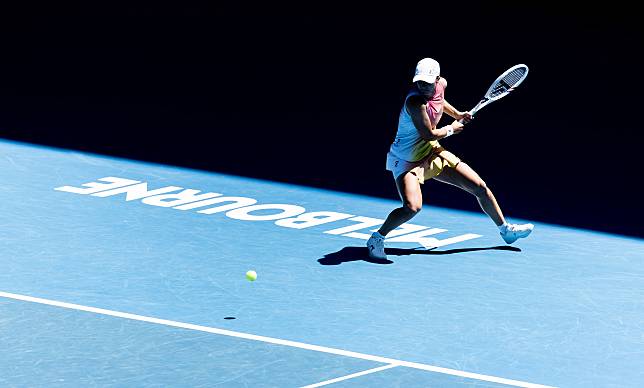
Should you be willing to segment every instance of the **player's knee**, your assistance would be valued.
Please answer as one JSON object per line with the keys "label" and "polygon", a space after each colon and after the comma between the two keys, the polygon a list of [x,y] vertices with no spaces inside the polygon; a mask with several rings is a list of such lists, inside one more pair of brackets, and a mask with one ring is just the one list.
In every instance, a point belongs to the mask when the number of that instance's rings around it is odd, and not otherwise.
{"label": "player's knee", "polygon": [[477,196],[478,197],[484,197],[488,196],[488,192],[489,190],[485,182],[481,179],[480,178],[473,187],[471,191],[473,195]]}
{"label": "player's knee", "polygon": [[419,213],[422,209],[422,203],[408,202],[406,202],[404,207],[405,211],[409,213],[411,215],[415,215]]}

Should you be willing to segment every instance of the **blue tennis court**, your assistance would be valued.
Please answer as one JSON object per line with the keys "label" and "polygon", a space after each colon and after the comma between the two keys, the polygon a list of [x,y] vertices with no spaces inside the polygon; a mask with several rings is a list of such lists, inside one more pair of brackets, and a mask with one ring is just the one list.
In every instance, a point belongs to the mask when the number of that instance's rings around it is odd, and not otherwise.
{"label": "blue tennis court", "polygon": [[[3,140],[0,144],[2,219],[0,275],[0,385],[10,387],[75,386],[360,387],[543,387],[639,387],[644,383],[644,243],[638,239],[538,223],[531,237],[505,246],[496,228],[485,215],[428,206],[411,222],[392,233],[387,245],[388,261],[370,260],[364,242],[397,201],[127,160]],[[255,270],[259,276],[253,283],[244,278],[247,270]]]}

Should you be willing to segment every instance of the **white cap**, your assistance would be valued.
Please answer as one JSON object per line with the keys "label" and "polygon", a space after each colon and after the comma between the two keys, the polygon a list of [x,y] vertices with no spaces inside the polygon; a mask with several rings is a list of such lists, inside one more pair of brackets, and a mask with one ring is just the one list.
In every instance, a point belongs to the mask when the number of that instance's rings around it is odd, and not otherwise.
{"label": "white cap", "polygon": [[431,58],[424,58],[418,62],[417,67],[416,65],[415,75],[412,82],[423,81],[429,83],[434,83],[436,79],[440,73],[440,67],[439,63],[435,60]]}

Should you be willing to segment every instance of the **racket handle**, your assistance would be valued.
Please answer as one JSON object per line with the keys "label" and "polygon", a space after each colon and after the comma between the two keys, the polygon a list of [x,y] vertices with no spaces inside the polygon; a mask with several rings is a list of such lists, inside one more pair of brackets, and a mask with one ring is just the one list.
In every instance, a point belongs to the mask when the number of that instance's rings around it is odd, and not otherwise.
{"label": "racket handle", "polygon": [[[477,109],[480,104],[479,103],[476,107],[469,111],[470,115],[473,117],[475,113],[476,113],[478,109]],[[463,124],[463,119],[458,119],[459,123]]]}

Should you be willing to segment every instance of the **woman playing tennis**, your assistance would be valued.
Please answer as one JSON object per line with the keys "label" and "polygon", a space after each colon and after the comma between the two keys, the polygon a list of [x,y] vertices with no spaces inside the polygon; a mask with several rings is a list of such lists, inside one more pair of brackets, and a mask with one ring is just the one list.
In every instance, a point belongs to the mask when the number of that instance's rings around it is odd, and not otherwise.
{"label": "woman playing tennis", "polygon": [[[413,85],[406,98],[400,113],[397,134],[387,155],[386,169],[392,172],[403,205],[392,211],[378,231],[373,233],[367,243],[370,258],[386,259],[384,247],[385,236],[391,231],[414,217],[422,209],[422,197],[421,184],[432,178],[455,186],[467,191],[476,197],[482,209],[498,227],[502,238],[509,244],[520,238],[527,237],[535,226],[531,224],[508,224],[492,192],[474,170],[440,145],[439,140],[463,131],[464,124],[472,119],[470,112],[462,112],[457,110],[443,98],[447,82],[445,78],[440,77],[440,65],[435,59],[425,58],[418,62],[413,80]],[[443,113],[455,119],[451,124],[437,128]]]}

